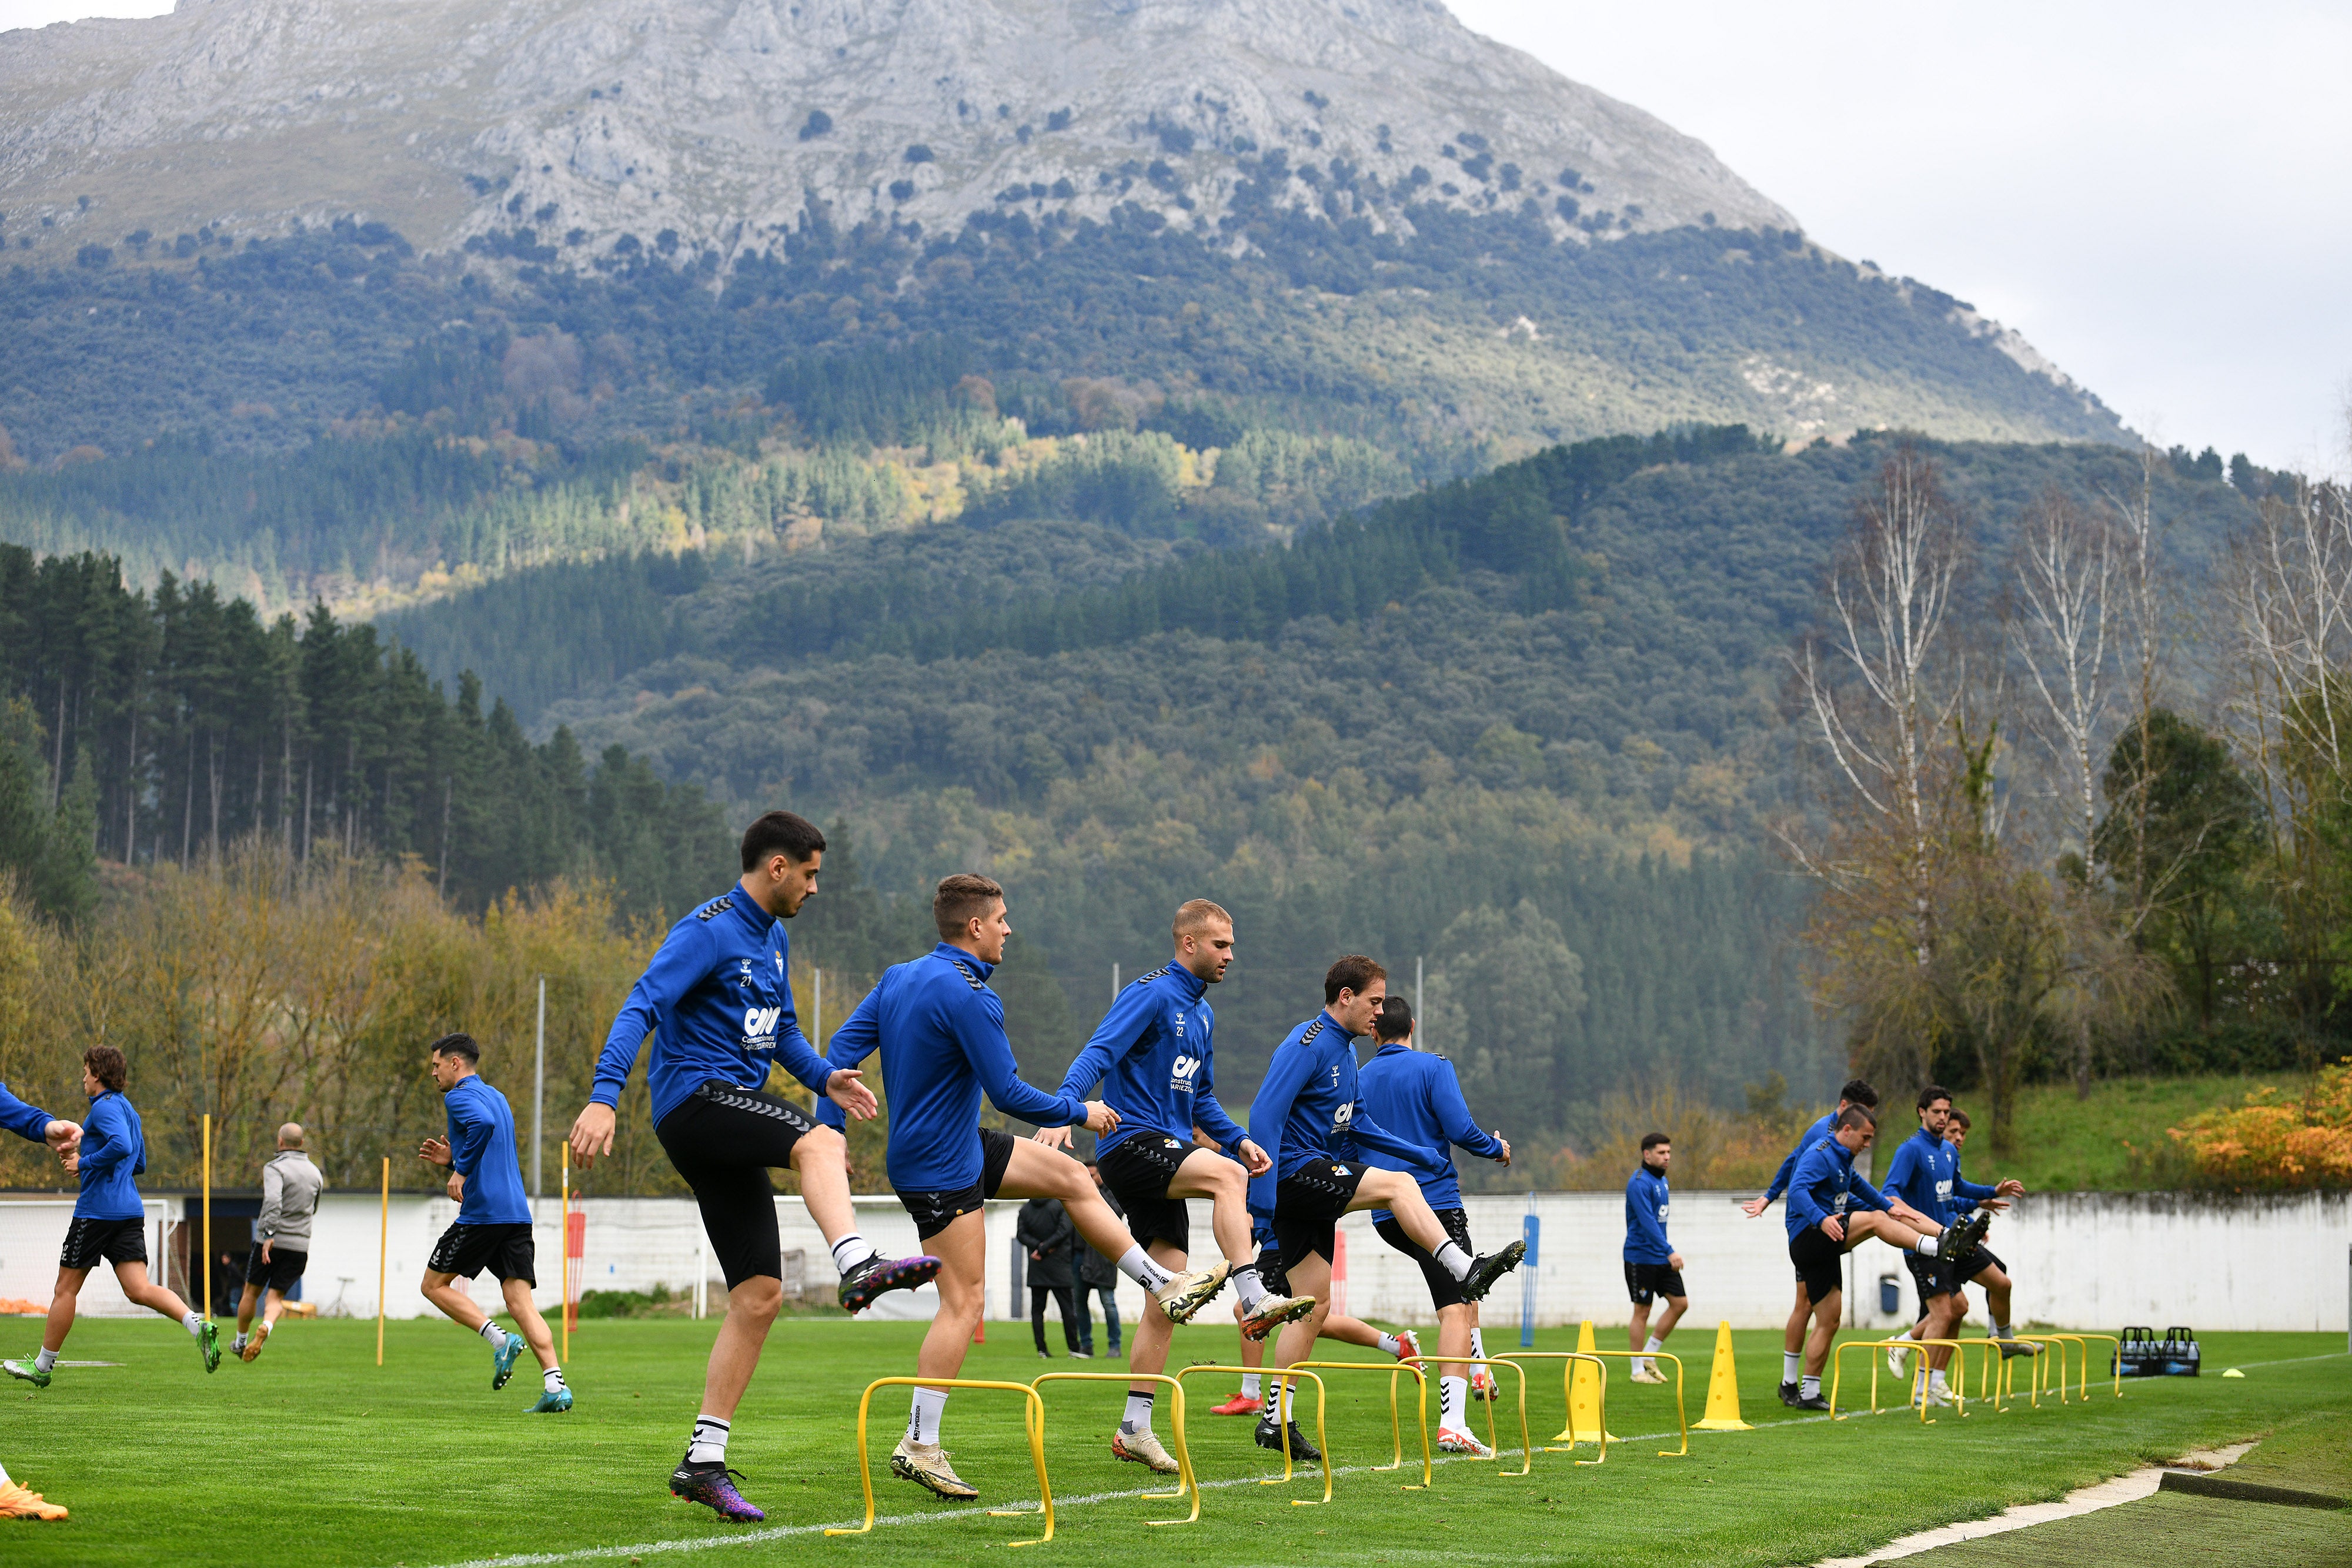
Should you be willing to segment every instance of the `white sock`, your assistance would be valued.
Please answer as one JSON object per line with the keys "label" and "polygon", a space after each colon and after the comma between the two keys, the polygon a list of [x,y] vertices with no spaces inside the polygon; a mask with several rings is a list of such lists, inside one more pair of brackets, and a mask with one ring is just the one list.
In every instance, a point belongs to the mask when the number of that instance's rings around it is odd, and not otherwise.
{"label": "white sock", "polygon": [[1918,1239],[1913,1249],[1919,1255],[1931,1258],[1937,1255],[1937,1244],[1940,1238],[1922,1235]]}
{"label": "white sock", "polygon": [[1806,1375],[1801,1378],[1800,1388],[1801,1397],[1809,1399],[1820,1396],[1821,1378],[1817,1375]]}
{"label": "white sock", "polygon": [[1466,1377],[1441,1377],[1441,1430],[1467,1431],[1464,1415],[1466,1405],[1467,1390]]}
{"label": "white sock", "polygon": [[1944,1390],[1947,1386],[1947,1375],[1946,1371],[1938,1369],[1930,1371],[1929,1383],[1931,1390]]}
{"label": "white sock", "polygon": [[1385,1353],[1401,1359],[1404,1354],[1402,1343],[1396,1335],[1386,1333],[1381,1333],[1378,1339],[1378,1348]]}
{"label": "white sock", "polygon": [[1483,1327],[1474,1327],[1472,1333],[1471,1356],[1481,1359],[1486,1357],[1486,1354],[1483,1342]]}
{"label": "white sock", "polygon": [[564,1378],[560,1367],[543,1369],[543,1385],[545,1392],[551,1394],[563,1390],[566,1386]]}
{"label": "white sock", "polygon": [[2010,1323],[1995,1323],[1993,1327],[1993,1334],[1995,1338],[2006,1340],[2014,1338],[2013,1330]]}
{"label": "white sock", "polygon": [[35,1363],[37,1370],[45,1373],[52,1370],[56,1365],[59,1352],[44,1348],[36,1354]]}
{"label": "white sock", "polygon": [[1664,1340],[1654,1333],[1647,1338],[1643,1350],[1645,1357],[1652,1355],[1663,1349]]}
{"label": "white sock", "polygon": [[1241,1393],[1244,1397],[1255,1398],[1261,1398],[1261,1374],[1255,1372],[1244,1374],[1242,1380]]}
{"label": "white sock", "polygon": [[241,1353],[247,1343],[247,1335],[246,1332],[241,1331],[234,1337],[231,1347],[233,1352]]}
{"label": "white sock", "polygon": [[503,1349],[508,1336],[493,1321],[487,1320],[478,1331],[479,1335],[495,1350]]}
{"label": "white sock", "polygon": [[192,1310],[181,1320],[184,1328],[194,1337],[201,1338],[204,1326],[204,1319]]}
{"label": "white sock", "polygon": [[1130,1391],[1127,1397],[1120,1430],[1129,1434],[1150,1432],[1155,1394],[1150,1390],[1139,1394]]}
{"label": "white sock", "polygon": [[1798,1382],[1801,1375],[1801,1353],[1783,1353],[1783,1383]]}
{"label": "white sock", "polygon": [[687,1460],[692,1464],[724,1463],[731,1427],[729,1421],[706,1414],[699,1414],[694,1423]]}
{"label": "white sock", "polygon": [[1162,1268],[1152,1260],[1140,1244],[1135,1244],[1118,1260],[1117,1266],[1122,1273],[1148,1291],[1156,1291],[1174,1277],[1171,1272]]}
{"label": "white sock", "polygon": [[1230,1276],[1237,1290],[1244,1312],[1254,1312],[1267,1291],[1256,1267],[1254,1262],[1233,1270]]}
{"label": "white sock", "polygon": [[1436,1261],[1446,1269],[1456,1281],[1466,1279],[1473,1263],[1471,1256],[1455,1242],[1449,1240],[1442,1244],[1433,1256]]}
{"label": "white sock", "polygon": [[860,1235],[853,1232],[833,1243],[831,1249],[837,1271],[845,1275],[853,1268],[877,1255],[877,1249]]}
{"label": "white sock", "polygon": [[913,1391],[912,1405],[908,1437],[919,1445],[935,1446],[939,1443],[940,1423],[950,1390],[918,1386]]}

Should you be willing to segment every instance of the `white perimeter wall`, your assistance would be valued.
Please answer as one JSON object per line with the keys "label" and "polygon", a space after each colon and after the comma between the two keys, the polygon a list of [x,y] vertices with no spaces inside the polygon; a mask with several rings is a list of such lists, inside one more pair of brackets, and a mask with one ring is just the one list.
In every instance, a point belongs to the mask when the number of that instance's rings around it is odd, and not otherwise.
{"label": "white perimeter wall", "polygon": [[[2352,1195],[2231,1198],[2175,1194],[2029,1196],[1996,1221],[1988,1242],[2015,1277],[2017,1318],[2081,1327],[2183,1323],[2200,1331],[2346,1331],[2352,1291]],[[1693,1323],[1762,1328],[1781,1324],[1794,1298],[1781,1208],[1750,1221],[1736,1208],[1741,1194],[1677,1193],[1669,1233],[1685,1258]],[[1541,1230],[1534,1308],[1538,1323],[1623,1323],[1629,1310],[1622,1276],[1622,1197],[1610,1192],[1537,1195]],[[690,1288],[704,1260],[698,1216],[690,1199],[585,1198],[575,1205],[586,1217],[583,1289]],[[329,1194],[321,1200],[305,1284],[306,1300],[373,1317],[378,1297],[379,1202],[373,1194]],[[1418,1270],[1383,1245],[1361,1213],[1343,1222],[1347,1309],[1357,1315],[1418,1324],[1433,1319]],[[428,1312],[416,1289],[432,1246],[457,1208],[444,1197],[394,1196],[383,1236],[389,1316]],[[0,1202],[0,1294],[46,1301],[69,1207]],[[1864,1328],[1911,1321],[1916,1301],[1897,1255],[1874,1242],[1849,1257],[1848,1321]],[[986,1214],[989,1317],[1026,1317],[1026,1303],[1008,1300],[1016,1203],[993,1202]],[[808,1285],[829,1288],[837,1278],[823,1239],[796,1197],[776,1200],[783,1249],[803,1250]],[[1530,1199],[1498,1196],[1466,1200],[1474,1240],[1488,1250],[1520,1234]],[[857,1198],[860,1229],[892,1255],[918,1250],[914,1226],[894,1197]],[[558,1300],[559,1204],[545,1199],[537,1230],[541,1306]],[[937,1306],[934,1291],[885,1296],[875,1317],[927,1319]],[[1489,1298],[1488,1320],[1517,1322],[1523,1287],[1514,1279]],[[1894,1319],[1876,1313],[1879,1275],[1897,1276],[1902,1304]],[[1121,1282],[1121,1316],[1131,1325],[1143,1301],[1137,1287]],[[1208,1205],[1192,1204],[1196,1248],[1209,1240]],[[486,1278],[474,1285],[477,1300],[494,1301],[496,1284]],[[715,1265],[708,1265],[714,1305],[724,1293]]]}

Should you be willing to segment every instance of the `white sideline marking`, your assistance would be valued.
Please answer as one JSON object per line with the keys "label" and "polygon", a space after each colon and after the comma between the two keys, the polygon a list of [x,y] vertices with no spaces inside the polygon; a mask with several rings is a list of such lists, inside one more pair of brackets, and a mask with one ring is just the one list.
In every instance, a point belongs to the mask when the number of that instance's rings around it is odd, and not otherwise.
{"label": "white sideline marking", "polygon": [[[829,1528],[856,1528],[863,1516],[826,1523],[773,1526],[721,1536],[671,1539],[629,1545],[583,1548],[564,1552],[514,1554],[446,1564],[443,1568],[542,1568],[546,1565],[606,1559],[679,1553],[756,1544],[793,1537],[818,1534]],[[991,1517],[980,1509],[957,1511],[940,1511],[902,1515],[877,1515],[874,1527],[877,1531],[885,1528],[961,1522]],[[1056,1511],[1102,1502],[1139,1500],[1146,1488],[1055,1497]],[[1771,1422],[1753,1429],[1755,1433],[1769,1433],[1832,1419],[1825,1414]],[[2347,1353],[2332,1354],[2241,1364],[2248,1369],[2343,1358]],[[1678,1431],[1642,1434],[1612,1439],[1612,1447],[1666,1440],[1680,1436]],[[1845,1413],[1839,1419],[1864,1418],[1870,1416],[1911,1416],[1915,1407],[1907,1404],[1875,1412],[1860,1409]],[[1240,1477],[1200,1483],[1203,1491],[1256,1485],[1258,1477]],[[1357,1465],[1333,1467],[1333,1478],[1373,1472],[1376,1467]],[[1815,1568],[1832,1568],[1832,1564],[1857,1564],[1885,1560],[1874,1555],[1868,1558],[1837,1559]],[[1433,1464],[1487,1462],[1433,1455]],[[2158,1387],[2176,1380],[2148,1379],[2135,1381],[2135,1387]],[[2012,1508],[2011,1513],[2065,1507],[2064,1503]],[[2000,1532],[1980,1528],[1995,1520],[1950,1528],[1977,1529],[1979,1533]],[[2039,1517],[1999,1527],[2007,1531],[2042,1521]],[[1496,1461],[1519,1455],[1524,1450],[1500,1449]],[[1694,1431],[1696,1437],[1716,1437],[1738,1434]],[[1023,1499],[1006,1506],[1034,1507],[1034,1500]],[[2152,1479],[2137,1497],[2154,1492],[2157,1484]],[[2233,1461],[2251,1444],[2226,1452]],[[2162,1466],[2136,1473],[2160,1477]],[[1899,1557],[1925,1546],[1893,1553]],[[1298,1479],[1305,1479],[1313,1472],[1301,1470]],[[2095,1503],[2078,1511],[2109,1504]],[[2119,1496],[2114,1501],[2132,1500]],[[2085,1493],[2100,1489],[2081,1489]]]}
{"label": "white sideline marking", "polygon": [[2167,1469],[2186,1467],[2200,1471],[2219,1469],[2235,1462],[2254,1446],[2251,1441],[2219,1449],[2194,1451],[2172,1466],[2145,1467],[2099,1483],[2079,1488],[2058,1502],[2012,1506],[1998,1515],[1923,1531],[1901,1538],[1864,1556],[1824,1559],[1813,1568],[1863,1568],[1958,1542],[2017,1531],[2144,1499],[2156,1493]]}

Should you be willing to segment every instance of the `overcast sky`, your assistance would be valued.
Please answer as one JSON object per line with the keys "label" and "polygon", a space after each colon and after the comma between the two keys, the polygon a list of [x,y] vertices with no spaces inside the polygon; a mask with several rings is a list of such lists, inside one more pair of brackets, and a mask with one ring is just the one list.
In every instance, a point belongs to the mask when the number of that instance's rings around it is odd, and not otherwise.
{"label": "overcast sky", "polygon": [[[2162,443],[2246,452],[2263,465],[2339,471],[2352,361],[2352,5],[2273,0],[1937,4],[1814,0],[1760,5],[1753,0],[1450,0],[1468,25],[1696,136],[1835,252],[1934,284],[2016,328],[2141,432]],[[151,15],[171,8],[149,0],[0,0],[0,29],[93,15]]]}
{"label": "overcast sky", "polygon": [[1737,172],[1796,214],[1814,238],[1841,254],[1934,284],[2015,328],[2142,433],[2162,443],[2246,452],[2262,465],[2334,472],[2344,465],[2343,412],[2352,391],[2352,5],[2245,0],[2221,5],[1978,0],[1965,5],[1824,0],[1646,0],[1637,6],[1585,0],[1449,0],[1467,25],[1703,140]]}

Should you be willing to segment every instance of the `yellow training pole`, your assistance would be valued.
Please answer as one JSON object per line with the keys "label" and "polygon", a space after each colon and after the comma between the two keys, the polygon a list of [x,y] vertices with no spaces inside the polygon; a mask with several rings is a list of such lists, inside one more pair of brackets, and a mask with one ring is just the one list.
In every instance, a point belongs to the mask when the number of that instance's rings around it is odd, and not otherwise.
{"label": "yellow training pole", "polygon": [[380,1218],[379,1281],[377,1324],[376,1364],[381,1367],[383,1362],[385,1301],[387,1288],[389,1159],[388,1155],[383,1158],[382,1191]]}
{"label": "yellow training pole", "polygon": [[561,1241],[559,1249],[561,1291],[560,1310],[562,1343],[560,1359],[565,1364],[570,1364],[569,1341],[572,1315],[572,1280],[569,1215],[569,1136],[563,1141],[561,1166],[562,1201]]}
{"label": "yellow training pole", "polygon": [[210,1237],[211,1116],[206,1113],[202,1119],[202,1174],[201,1178],[203,1212],[201,1228],[205,1256],[202,1278],[204,1292],[202,1316],[209,1322],[212,1307],[211,1272],[212,1247]]}

